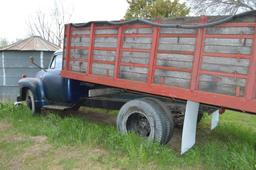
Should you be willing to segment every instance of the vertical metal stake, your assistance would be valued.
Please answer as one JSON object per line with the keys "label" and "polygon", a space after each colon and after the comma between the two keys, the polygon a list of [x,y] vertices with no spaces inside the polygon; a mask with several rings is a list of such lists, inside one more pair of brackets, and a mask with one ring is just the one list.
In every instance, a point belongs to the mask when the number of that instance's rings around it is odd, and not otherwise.
{"label": "vertical metal stake", "polygon": [[219,122],[219,109],[217,110],[216,111],[212,113],[211,118],[212,116],[211,121],[211,130],[215,129],[217,126]]}
{"label": "vertical metal stake", "polygon": [[181,150],[181,154],[182,154],[189,150],[195,143],[196,133],[197,122],[199,107],[199,103],[190,101],[187,101],[185,115],[183,127],[182,138]]}

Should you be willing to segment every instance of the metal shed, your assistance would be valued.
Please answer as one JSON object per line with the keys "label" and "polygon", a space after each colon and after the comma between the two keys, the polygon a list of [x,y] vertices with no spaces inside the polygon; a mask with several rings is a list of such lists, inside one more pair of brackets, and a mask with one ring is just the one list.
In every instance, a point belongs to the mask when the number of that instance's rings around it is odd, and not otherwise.
{"label": "metal shed", "polygon": [[42,38],[38,36],[33,36],[28,38],[7,46],[0,49],[0,101],[15,101],[19,89],[17,83],[20,78],[24,74],[29,77],[34,76],[39,69],[30,63],[29,57],[32,56],[35,60],[41,67],[46,68],[48,65],[52,55],[54,51],[58,50],[59,47]]}

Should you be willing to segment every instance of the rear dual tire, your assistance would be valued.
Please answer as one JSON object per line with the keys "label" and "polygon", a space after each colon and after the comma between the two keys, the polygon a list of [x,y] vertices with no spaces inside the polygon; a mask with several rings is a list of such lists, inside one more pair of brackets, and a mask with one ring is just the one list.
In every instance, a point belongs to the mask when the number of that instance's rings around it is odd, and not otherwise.
{"label": "rear dual tire", "polygon": [[133,132],[149,140],[158,142],[162,144],[167,144],[172,136],[174,125],[173,120],[171,116],[167,111],[163,103],[159,100],[151,98],[144,98],[132,100],[123,105],[119,112],[117,119],[117,127],[120,132],[124,134],[131,132]]}

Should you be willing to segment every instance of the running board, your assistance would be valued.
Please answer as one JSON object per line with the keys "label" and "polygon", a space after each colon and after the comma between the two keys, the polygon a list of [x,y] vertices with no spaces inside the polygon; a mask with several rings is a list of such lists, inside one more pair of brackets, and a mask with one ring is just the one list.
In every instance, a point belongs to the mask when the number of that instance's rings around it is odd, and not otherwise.
{"label": "running board", "polygon": [[199,108],[199,103],[190,101],[187,101],[185,113],[184,123],[183,126],[182,139],[181,150],[181,154],[183,154],[189,150],[195,144],[196,134],[197,121]]}
{"label": "running board", "polygon": [[73,108],[69,106],[54,105],[46,105],[42,107],[42,109],[49,110],[63,111],[68,110]]}

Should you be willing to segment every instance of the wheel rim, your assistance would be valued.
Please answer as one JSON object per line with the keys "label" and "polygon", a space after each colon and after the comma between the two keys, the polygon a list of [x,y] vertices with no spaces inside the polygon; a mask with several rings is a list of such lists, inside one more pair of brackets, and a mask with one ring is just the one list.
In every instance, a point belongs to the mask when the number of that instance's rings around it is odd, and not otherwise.
{"label": "wheel rim", "polygon": [[134,132],[139,135],[143,137],[147,137],[149,136],[151,131],[150,124],[148,120],[144,115],[143,113],[139,112],[134,112],[128,117],[126,125],[127,131]]}

